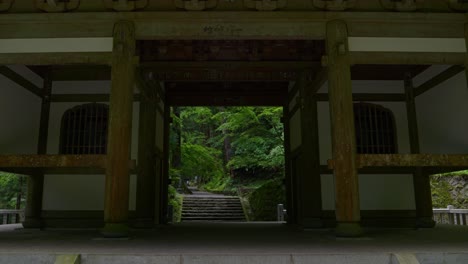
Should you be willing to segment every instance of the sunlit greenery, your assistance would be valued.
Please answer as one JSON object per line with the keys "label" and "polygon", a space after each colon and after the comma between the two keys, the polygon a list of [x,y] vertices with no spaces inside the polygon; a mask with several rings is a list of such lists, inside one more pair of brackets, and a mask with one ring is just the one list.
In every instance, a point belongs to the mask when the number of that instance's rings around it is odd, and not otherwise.
{"label": "sunlit greenery", "polygon": [[18,175],[11,173],[4,172],[0,172],[0,209],[15,209],[19,203],[20,208],[25,208],[26,192],[26,177]]}

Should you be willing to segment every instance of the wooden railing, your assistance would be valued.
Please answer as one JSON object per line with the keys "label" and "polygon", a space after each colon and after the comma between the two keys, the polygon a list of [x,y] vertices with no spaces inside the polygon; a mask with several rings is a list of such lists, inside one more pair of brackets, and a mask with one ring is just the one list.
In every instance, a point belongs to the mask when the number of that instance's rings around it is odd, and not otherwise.
{"label": "wooden railing", "polygon": [[435,209],[433,209],[433,218],[436,223],[441,224],[462,225],[467,225],[468,211],[468,209],[456,209],[452,206],[450,204],[447,208]]}
{"label": "wooden railing", "polygon": [[0,209],[0,225],[18,223],[22,222],[24,219],[24,210],[20,210]]}

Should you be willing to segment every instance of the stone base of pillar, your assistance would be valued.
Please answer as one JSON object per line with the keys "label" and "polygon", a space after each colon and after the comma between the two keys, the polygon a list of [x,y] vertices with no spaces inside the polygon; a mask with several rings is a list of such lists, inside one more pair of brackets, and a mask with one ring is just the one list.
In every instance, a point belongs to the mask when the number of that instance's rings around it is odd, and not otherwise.
{"label": "stone base of pillar", "polygon": [[132,227],[144,229],[150,229],[154,227],[154,220],[151,218],[139,218],[135,220],[132,226]]}
{"label": "stone base of pillar", "polygon": [[416,221],[416,227],[421,228],[433,228],[436,224],[436,222],[431,218],[433,217],[418,217]]}
{"label": "stone base of pillar", "polygon": [[33,229],[42,228],[44,227],[44,223],[42,219],[43,218],[35,217],[27,217],[26,216],[25,221],[22,222],[22,226],[27,229]]}
{"label": "stone base of pillar", "polygon": [[128,237],[129,229],[127,224],[121,223],[106,223],[103,229],[101,229],[101,234],[106,238],[124,238]]}
{"label": "stone base of pillar", "polygon": [[324,226],[323,220],[319,218],[304,218],[302,221],[302,227],[305,229],[310,229],[323,228]]}
{"label": "stone base of pillar", "polygon": [[337,237],[358,237],[362,235],[363,231],[359,222],[340,222],[342,223],[337,223],[337,225],[335,229],[335,233]]}

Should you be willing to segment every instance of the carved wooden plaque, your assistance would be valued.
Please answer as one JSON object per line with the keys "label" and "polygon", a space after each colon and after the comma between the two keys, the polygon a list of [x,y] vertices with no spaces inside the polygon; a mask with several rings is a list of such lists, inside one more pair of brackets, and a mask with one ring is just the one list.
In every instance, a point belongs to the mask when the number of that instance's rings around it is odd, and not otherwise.
{"label": "carved wooden plaque", "polygon": [[39,9],[46,12],[64,12],[71,11],[79,7],[80,3],[80,0],[71,0],[67,1],[55,0],[35,0],[35,7]]}
{"label": "carved wooden plaque", "polygon": [[131,11],[140,9],[144,9],[147,5],[148,4],[148,0],[103,0],[106,7],[106,8],[115,10],[116,11]]}
{"label": "carved wooden plaque", "polygon": [[287,2],[286,0],[244,0],[244,6],[248,8],[255,9],[261,11],[271,11],[283,8],[286,6]]}
{"label": "carved wooden plaque", "polygon": [[174,0],[174,3],[177,8],[179,8],[191,11],[200,11],[213,8],[217,6],[217,0]]}

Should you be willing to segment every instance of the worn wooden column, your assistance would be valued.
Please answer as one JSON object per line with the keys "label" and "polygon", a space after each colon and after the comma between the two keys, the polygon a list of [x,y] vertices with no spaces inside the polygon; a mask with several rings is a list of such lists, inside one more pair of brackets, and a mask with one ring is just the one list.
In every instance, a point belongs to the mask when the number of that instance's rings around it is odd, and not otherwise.
{"label": "worn wooden column", "polygon": [[[432,206],[432,199],[429,175],[424,173],[421,167],[417,167],[414,171],[413,176],[413,181],[415,197],[417,221],[416,225],[419,227],[433,227],[435,223],[432,218],[433,213]],[[410,150],[412,154],[420,154],[419,134],[418,131],[416,107],[413,82],[411,74],[406,74],[404,82],[406,99],[406,104],[407,116],[409,132]]]}
{"label": "worn wooden column", "polygon": [[289,102],[286,102],[283,107],[283,117],[282,117],[284,133],[284,147],[285,169],[285,181],[287,202],[286,207],[287,213],[288,219],[287,217],[288,224],[297,224],[295,202],[295,197],[294,199],[295,193],[292,187],[295,185],[292,173],[292,159],[291,155],[290,132],[290,123],[289,106]]}
{"label": "worn wooden column", "polygon": [[134,26],[132,22],[124,21],[118,21],[114,27],[113,53],[111,75],[110,113],[108,138],[106,179],[105,194],[105,202],[104,215],[105,225],[102,231],[104,236],[115,237],[127,236],[128,228],[129,186],[129,166],[131,135],[132,117],[133,95],[135,72],[133,60],[135,52],[135,39]]}
{"label": "worn wooden column", "polygon": [[155,141],[156,127],[156,90],[146,85],[140,85],[140,92],[139,121],[138,148],[138,171],[136,201],[136,212],[137,218],[136,227],[146,228],[154,226],[155,197],[156,161]]}
{"label": "worn wooden column", "polygon": [[302,219],[299,221],[304,228],[317,228],[322,227],[322,207],[321,184],[319,149],[318,126],[317,105],[317,101],[315,97],[315,92],[312,92],[312,87],[305,77],[305,73],[302,73],[299,82],[300,87],[299,91],[301,100],[301,116],[302,154],[301,158],[302,166],[300,178],[301,197],[302,201],[301,213]]}
{"label": "worn wooden column", "polygon": [[160,224],[166,224],[168,221],[167,217],[168,215],[168,196],[169,174],[169,170],[170,166],[169,161],[169,145],[170,131],[171,117],[170,113],[171,109],[166,100],[164,100],[164,137],[163,156],[162,173],[160,191]]}
{"label": "worn wooden column", "polygon": [[468,87],[468,24],[465,24],[465,28],[464,32],[465,38],[465,43],[467,52],[465,54],[465,71],[466,77],[467,89]]}
{"label": "worn wooden column", "polygon": [[[44,172],[37,171],[28,177],[27,184],[27,198],[25,212],[25,220],[23,223],[23,227],[28,228],[39,228],[43,227],[43,223],[41,215],[42,213],[43,188],[44,182]],[[47,154],[48,131],[51,102],[52,79],[49,70],[46,70],[43,82],[43,90],[39,130],[37,152],[39,154]]]}
{"label": "worn wooden column", "polygon": [[359,184],[356,163],[356,145],[354,121],[352,92],[347,33],[347,27],[344,21],[334,20],[327,23],[326,47],[327,51],[326,63],[328,67],[329,92],[332,136],[333,160],[333,168],[335,180],[336,196],[336,217],[337,223],[336,232],[338,236],[359,236],[362,232],[360,226],[360,213]]}

